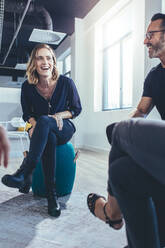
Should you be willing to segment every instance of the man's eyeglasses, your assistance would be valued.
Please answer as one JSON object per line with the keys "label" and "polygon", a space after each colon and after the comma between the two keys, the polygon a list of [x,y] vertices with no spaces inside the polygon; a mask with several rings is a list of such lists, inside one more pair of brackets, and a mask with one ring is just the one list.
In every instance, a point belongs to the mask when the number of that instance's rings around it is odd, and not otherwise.
{"label": "man's eyeglasses", "polygon": [[146,37],[148,40],[152,40],[151,39],[154,33],[159,32],[165,32],[165,30],[156,30],[154,31],[150,31],[146,33]]}

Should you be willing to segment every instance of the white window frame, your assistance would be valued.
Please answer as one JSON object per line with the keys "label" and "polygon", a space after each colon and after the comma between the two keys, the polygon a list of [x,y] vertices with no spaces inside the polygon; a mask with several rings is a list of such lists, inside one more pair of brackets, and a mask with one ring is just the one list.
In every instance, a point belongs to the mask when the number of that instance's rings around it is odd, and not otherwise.
{"label": "white window frame", "polygon": [[[103,86],[102,103],[102,110],[104,111],[109,110],[124,109],[131,108],[132,106],[132,102],[130,106],[128,106],[124,107],[123,98],[123,66],[122,62],[123,54],[123,41],[127,38],[132,38],[132,32],[129,32],[124,35],[125,36],[120,37],[120,39],[114,42],[114,43],[107,47],[103,49]],[[119,44],[120,50],[120,73],[119,71],[120,77],[120,85],[119,102],[119,107],[109,107],[108,100],[108,85],[107,70],[106,65],[107,67],[107,51],[115,45],[118,44]]]}
{"label": "white window frame", "polygon": [[[66,56],[65,57],[63,60],[63,75],[70,77],[71,77],[71,54],[70,53]],[[67,71],[66,68],[66,60],[70,55],[70,70]]]}
{"label": "white window frame", "polygon": [[[71,54],[71,50],[69,47],[65,52],[58,57],[58,59],[57,63],[61,63],[62,65],[62,69],[61,74],[65,75],[66,76],[71,77],[71,58],[72,60]],[[70,57],[70,70],[67,71],[66,68],[66,60],[68,57],[69,55]]]}
{"label": "white window frame", "polygon": [[[104,61],[105,57],[103,55],[106,49],[109,49],[110,46],[114,45],[107,40],[105,43],[104,34],[104,28],[108,22],[112,20],[116,16],[128,6],[132,8],[133,4],[133,0],[120,0],[109,10],[108,10],[102,18],[98,20],[98,21],[95,25],[95,63],[94,84],[94,111],[104,111],[116,109],[117,110],[131,108],[133,104],[133,102],[132,101],[131,106],[122,108],[120,104],[120,108],[111,108],[105,107],[106,100],[104,99],[106,92],[106,85],[104,85],[103,79],[105,79],[105,68]],[[132,28],[129,28],[127,33],[124,33],[122,38],[119,35],[119,40],[114,42],[115,43],[119,41],[121,39],[125,38],[129,35],[132,36],[132,42],[133,40],[133,25]],[[132,85],[131,90],[132,94],[130,95],[133,95],[133,70],[132,73]],[[120,96],[120,102],[122,102],[122,96]],[[133,67],[133,59],[132,60],[132,69]],[[133,54],[132,53],[132,58],[133,58]],[[112,39],[111,42],[113,42]],[[122,59],[119,60],[122,61]]]}

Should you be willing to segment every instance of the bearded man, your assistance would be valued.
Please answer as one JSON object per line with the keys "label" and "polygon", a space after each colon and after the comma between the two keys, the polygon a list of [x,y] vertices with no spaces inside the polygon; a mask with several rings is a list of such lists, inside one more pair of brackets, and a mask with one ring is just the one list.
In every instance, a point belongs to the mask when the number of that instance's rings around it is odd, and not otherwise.
{"label": "bearded man", "polygon": [[135,111],[132,115],[132,117],[144,117],[148,115],[155,105],[162,119],[165,120],[165,94],[164,96],[165,88],[165,14],[161,14],[159,13],[154,15],[151,19],[151,23],[149,24],[144,42],[148,49],[149,57],[152,58],[159,58],[161,63],[156,66],[157,67],[152,68],[148,75],[147,76],[144,83],[144,87],[142,97]]}
{"label": "bearded man", "polygon": [[[148,49],[148,53],[150,58],[159,58],[160,62],[157,66],[151,69],[146,78],[144,83],[144,87],[142,97],[136,109],[132,115],[132,117],[146,117],[150,112],[155,105],[160,115],[162,120],[165,120],[165,14],[157,13],[151,19],[151,21],[148,27],[144,43]],[[165,223],[165,201],[159,201],[153,199],[156,209],[158,220],[160,240],[161,242],[161,247],[165,245],[165,231],[164,227]]]}

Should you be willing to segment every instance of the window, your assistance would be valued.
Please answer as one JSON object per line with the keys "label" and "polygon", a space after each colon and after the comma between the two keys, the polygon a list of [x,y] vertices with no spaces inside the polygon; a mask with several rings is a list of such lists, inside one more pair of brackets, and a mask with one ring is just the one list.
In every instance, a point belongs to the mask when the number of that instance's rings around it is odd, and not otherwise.
{"label": "window", "polygon": [[57,61],[57,65],[59,73],[69,77],[71,77],[71,54],[66,55],[68,56],[63,57],[63,59]]}
{"label": "window", "polygon": [[70,77],[71,75],[71,55],[70,54],[64,58],[63,65],[63,74],[66,76]]}
{"label": "window", "polygon": [[102,44],[102,72],[103,89],[102,100],[102,109],[105,110],[117,109],[128,108],[132,106],[132,95],[133,73],[132,71],[133,67],[133,52],[132,45],[133,47],[132,24],[132,11],[131,4],[129,4],[121,10],[115,15],[102,24],[102,37],[103,35]]}
{"label": "window", "polygon": [[103,83],[104,81],[103,88],[104,86],[103,93],[103,109],[105,110],[110,109],[114,109],[131,107],[132,105],[132,35],[128,34],[113,45],[111,46],[103,52]]}
{"label": "window", "polygon": [[163,0],[162,0],[161,5],[161,12],[164,13],[165,11],[165,1]]}

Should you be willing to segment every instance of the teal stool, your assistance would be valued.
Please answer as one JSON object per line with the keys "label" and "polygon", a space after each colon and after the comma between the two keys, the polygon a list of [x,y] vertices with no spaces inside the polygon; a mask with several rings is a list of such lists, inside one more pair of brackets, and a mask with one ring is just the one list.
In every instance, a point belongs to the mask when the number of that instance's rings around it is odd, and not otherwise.
{"label": "teal stool", "polygon": [[[69,141],[68,143],[67,143],[63,145],[57,146],[56,153],[56,170],[55,174],[56,180],[56,188],[57,196],[63,196],[71,193],[73,186],[75,177],[76,169],[76,163],[74,162],[75,154],[73,146]],[[42,164],[43,163],[39,162],[36,167],[33,173],[32,182],[32,190],[35,196],[36,195],[42,197],[46,197],[46,192],[45,188],[43,172],[42,168]]]}

